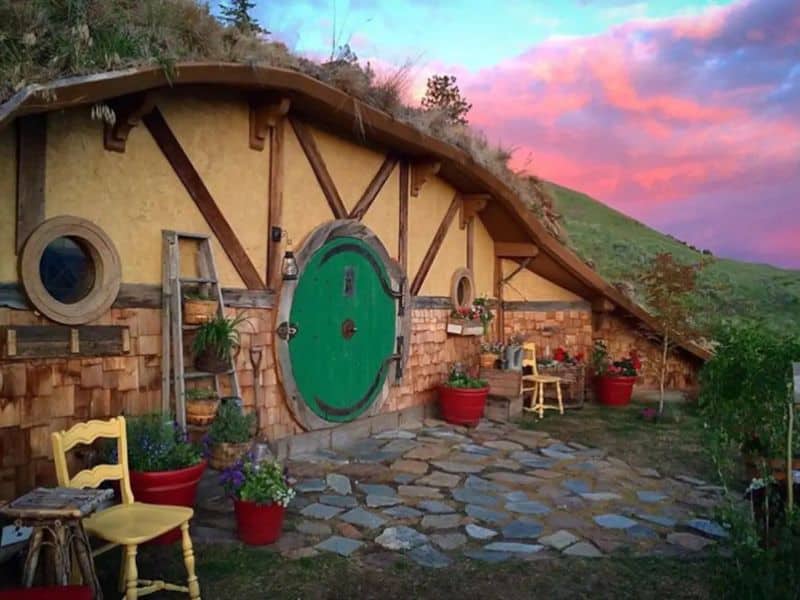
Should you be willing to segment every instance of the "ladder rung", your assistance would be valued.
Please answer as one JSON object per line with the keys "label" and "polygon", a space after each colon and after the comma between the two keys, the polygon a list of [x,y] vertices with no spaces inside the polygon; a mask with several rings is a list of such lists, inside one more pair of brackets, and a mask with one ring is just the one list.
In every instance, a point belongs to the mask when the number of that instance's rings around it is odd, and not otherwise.
{"label": "ladder rung", "polygon": [[189,283],[210,284],[216,284],[217,280],[213,278],[202,278],[184,277],[179,279],[181,283]]}
{"label": "ladder rung", "polygon": [[223,375],[231,375],[234,371],[230,369],[220,373],[215,373],[196,371],[189,371],[184,373],[184,379],[210,378]]}

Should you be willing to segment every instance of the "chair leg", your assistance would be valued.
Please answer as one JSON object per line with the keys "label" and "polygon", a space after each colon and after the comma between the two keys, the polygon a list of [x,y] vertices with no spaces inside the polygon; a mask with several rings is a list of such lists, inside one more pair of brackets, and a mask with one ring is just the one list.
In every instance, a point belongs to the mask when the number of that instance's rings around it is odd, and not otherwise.
{"label": "chair leg", "polygon": [[187,586],[189,590],[189,596],[191,600],[200,600],[200,589],[198,579],[195,573],[195,561],[192,544],[189,531],[189,522],[187,521],[181,525],[182,539],[182,545],[184,561],[187,573]]}
{"label": "chair leg", "polygon": [[557,396],[560,414],[563,415],[564,413],[564,409],[562,396],[562,392],[560,384],[560,382],[556,382],[557,390]]}
{"label": "chair leg", "polygon": [[120,566],[118,580],[118,590],[120,593],[124,593],[126,589],[126,564],[127,562],[126,549],[123,545],[120,548],[121,553],[120,562]]}
{"label": "chair leg", "polygon": [[137,600],[138,596],[138,574],[136,562],[137,549],[137,545],[125,545],[126,569],[126,591],[125,600]]}
{"label": "chair leg", "polygon": [[545,401],[544,390],[544,384],[539,382],[539,418],[543,420],[544,414]]}

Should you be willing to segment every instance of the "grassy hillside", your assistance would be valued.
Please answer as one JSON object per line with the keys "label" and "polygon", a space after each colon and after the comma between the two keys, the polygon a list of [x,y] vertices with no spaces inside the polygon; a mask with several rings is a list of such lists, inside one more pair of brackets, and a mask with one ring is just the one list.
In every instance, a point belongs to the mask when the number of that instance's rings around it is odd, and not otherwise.
{"label": "grassy hillside", "polygon": [[[550,183],[557,208],[563,216],[571,247],[584,259],[593,261],[597,271],[611,282],[632,281],[634,274],[642,269],[656,253],[669,252],[682,262],[698,262],[703,255],[678,241],[654,230],[579,192]],[[763,318],[766,323],[777,330],[789,328],[800,330],[800,271],[781,269],[768,265],[747,263],[718,258],[704,270],[697,299],[699,306],[710,320],[715,321],[721,317],[733,317],[739,319]]]}

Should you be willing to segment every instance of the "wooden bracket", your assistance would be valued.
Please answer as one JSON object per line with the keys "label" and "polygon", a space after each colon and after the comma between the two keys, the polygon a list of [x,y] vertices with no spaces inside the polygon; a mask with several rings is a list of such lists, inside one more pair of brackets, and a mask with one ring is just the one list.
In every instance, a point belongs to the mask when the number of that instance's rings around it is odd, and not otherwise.
{"label": "wooden bracket", "polygon": [[252,150],[263,151],[265,147],[268,134],[270,129],[275,127],[280,119],[288,114],[291,103],[289,98],[283,97],[257,97],[250,100],[249,121],[249,145]]}
{"label": "wooden bracket", "polygon": [[495,242],[495,256],[503,258],[534,258],[539,254],[539,249],[534,243],[521,243]]}
{"label": "wooden bracket", "polygon": [[490,194],[461,194],[460,221],[460,228],[465,229],[468,223],[477,216],[478,213],[484,209],[491,198]]}
{"label": "wooden bracket", "polygon": [[152,111],[155,105],[152,95],[145,93],[119,97],[108,103],[116,115],[114,124],[104,123],[104,149],[121,153],[125,152],[126,143],[131,130],[139,123],[142,117]]}
{"label": "wooden bracket", "polygon": [[411,186],[410,193],[412,197],[418,197],[421,189],[428,179],[438,173],[442,162],[430,160],[423,160],[417,161],[411,164]]}
{"label": "wooden bracket", "polygon": [[79,330],[76,328],[70,328],[70,353],[80,353],[80,341]]}
{"label": "wooden bracket", "polygon": [[604,297],[593,299],[592,304],[592,311],[596,313],[609,313],[614,311],[615,307],[613,302]]}

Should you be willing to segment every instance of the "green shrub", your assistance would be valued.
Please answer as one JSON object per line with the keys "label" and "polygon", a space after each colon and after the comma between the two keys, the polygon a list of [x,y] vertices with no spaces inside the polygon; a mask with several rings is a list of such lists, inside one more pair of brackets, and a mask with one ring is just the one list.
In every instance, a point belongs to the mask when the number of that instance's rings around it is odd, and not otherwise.
{"label": "green shrub", "polygon": [[126,426],[129,468],[136,471],[149,472],[175,470],[185,468],[199,463],[201,459],[201,451],[199,447],[189,443],[176,423],[169,417],[160,413],[126,418]]}
{"label": "green shrub", "polygon": [[255,415],[251,414],[245,414],[234,401],[229,400],[222,402],[218,409],[216,417],[210,427],[208,434],[211,443],[244,443],[250,440],[255,424]]}

